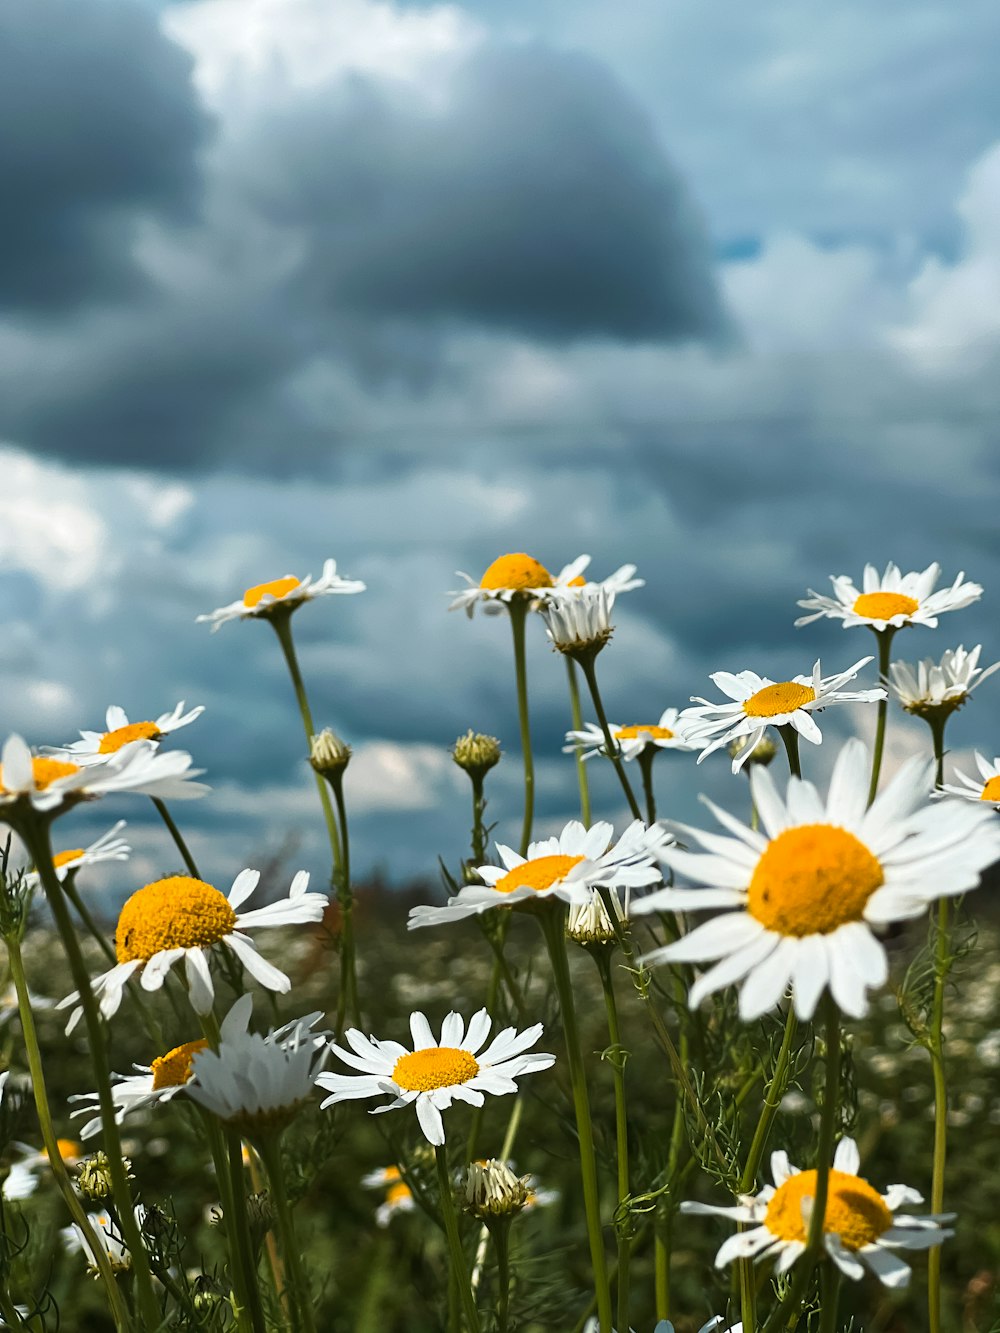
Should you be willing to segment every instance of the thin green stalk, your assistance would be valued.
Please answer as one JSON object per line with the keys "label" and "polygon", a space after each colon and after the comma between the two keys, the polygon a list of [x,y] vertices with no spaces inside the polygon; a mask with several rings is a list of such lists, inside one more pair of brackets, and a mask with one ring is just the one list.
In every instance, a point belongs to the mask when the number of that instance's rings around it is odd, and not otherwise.
{"label": "thin green stalk", "polygon": [[823,1266],[821,1277],[821,1300],[819,1333],[836,1333],[841,1277],[840,1270],[832,1263],[828,1263]]}
{"label": "thin green stalk", "polygon": [[259,1149],[267,1174],[281,1241],[282,1255],[290,1281],[286,1289],[290,1295],[295,1333],[316,1333],[311,1297],[302,1262],[300,1248],[296,1237],[293,1216],[286,1190],[280,1152],[280,1137],[267,1137],[260,1142]]}
{"label": "thin green stalk", "polygon": [[443,1145],[437,1145],[435,1153],[442,1217],[444,1223],[449,1251],[451,1271],[462,1301],[468,1333],[479,1333],[481,1327],[477,1308],[470,1281],[469,1270],[460,1237],[445,1149]]}
{"label": "thin green stalk", "polygon": [[799,734],[789,723],[777,728],[785,747],[791,777],[801,778],[801,772],[799,750]]}
{"label": "thin green stalk", "polygon": [[57,1137],[52,1120],[41,1055],[19,941],[13,934],[7,940],[9,966],[18,1001],[19,1014],[33,1094],[43,1142],[51,1171],[72,1219],[86,1238],[98,1272],[104,1283],[116,1329],[123,1333],[132,1328],[132,1322],[112,1269],[104,1243],[97,1237],[71,1181],[58,1147]]}
{"label": "thin green stalk", "polygon": [[167,807],[163,801],[155,797],[151,797],[152,802],[169,832],[177,848],[180,853],[190,876],[196,879],[200,879],[200,877],[196,863]]}
{"label": "thin green stalk", "polygon": [[594,656],[590,655],[581,659],[580,664],[585,675],[605,741],[605,748],[618,777],[633,817],[641,821],[642,815],[623,767],[620,747],[612,736],[602,702],[597,682]]}
{"label": "thin green stalk", "polygon": [[647,815],[646,822],[648,826],[654,824],[657,816],[653,780],[653,766],[659,749],[654,744],[647,744],[640,753],[638,760],[642,779]]}
{"label": "thin green stalk", "polygon": [[658,1321],[668,1319],[670,1310],[670,1275],[669,1266],[672,1243],[672,1225],[673,1213],[672,1208],[667,1214],[662,1231],[657,1227],[654,1238],[654,1278],[655,1316]]}
{"label": "thin green stalk", "polygon": [[[581,819],[584,825],[589,828],[592,817],[587,768],[581,747],[577,745],[575,753],[578,783],[580,795]],[[574,660],[568,654],[565,658],[566,663],[573,731],[582,731],[583,722],[578,682]]]}
{"label": "thin green stalk", "polygon": [[[877,793],[883,754],[888,704],[888,697],[879,700],[871,777],[868,796],[868,805],[872,804]],[[895,628],[888,627],[882,631],[875,631],[878,644],[878,658],[879,684],[883,686],[888,694],[888,678],[892,640],[896,632]]]}
{"label": "thin green stalk", "polygon": [[509,1240],[510,1218],[500,1218],[491,1230],[496,1252],[498,1269],[497,1326],[498,1333],[508,1333],[509,1323],[510,1270],[509,1259]]}
{"label": "thin green stalk", "polygon": [[486,803],[484,793],[485,776],[483,772],[474,770],[470,774],[472,789],[472,803],[473,823],[471,845],[474,868],[485,864],[487,853],[487,841],[484,816]]}
{"label": "thin green stalk", "polygon": [[[611,970],[611,951],[602,949],[594,955],[600,975],[604,996],[610,1042],[610,1057],[613,1073],[616,1131],[618,1206],[622,1210],[630,1196],[629,1161],[625,1075],[625,1051],[622,1044],[619,1020]],[[617,1329],[629,1329],[630,1265],[630,1245],[624,1230],[623,1219],[619,1217],[617,1228]]]}
{"label": "thin green stalk", "polygon": [[234,1235],[236,1220],[231,1174],[220,1125],[212,1114],[199,1106],[200,1116],[214,1164],[230,1257],[230,1272],[235,1311],[240,1333],[256,1333],[256,1327],[251,1325],[250,1304],[248,1285],[250,1279],[242,1247],[236,1243]]}
{"label": "thin green stalk", "polygon": [[578,1137],[587,1231],[592,1263],[600,1333],[612,1333],[612,1308],[601,1225],[598,1183],[586,1073],[577,1023],[565,943],[563,912],[556,909],[542,912],[539,916],[548,949],[561,1011],[571,1082]]}
{"label": "thin green stalk", "polygon": [[[947,1143],[947,1119],[948,1105],[947,1080],[944,1056],[944,1016],[946,983],[951,963],[950,906],[948,899],[943,897],[938,901],[938,915],[929,1050],[931,1059],[934,1094],[934,1135],[932,1169],[931,1213],[943,1212]],[[930,1333],[940,1333],[942,1300],[940,1247],[932,1247],[928,1255],[928,1317]],[[933,736],[936,765],[936,788],[943,787],[944,737],[947,716],[939,714],[929,718]]]}
{"label": "thin green stalk", "polygon": [[66,895],[88,932],[101,949],[107,959],[113,964],[117,964],[117,957],[114,947],[105,933],[100,929],[75,886],[75,872],[71,870],[63,881],[63,885]]}
{"label": "thin green stalk", "polygon": [[515,595],[509,604],[509,611],[513,642],[520,734],[524,772],[524,809],[520,850],[521,856],[526,856],[531,839],[533,822],[535,777],[528,704],[525,641],[525,629],[529,603],[526,597]]}
{"label": "thin green stalk", "polygon": [[332,782],[339,823],[341,855],[341,863],[338,878],[338,899],[341,911],[340,990],[337,1020],[337,1034],[342,1035],[346,1018],[349,1014],[353,1026],[360,1027],[361,1021],[356,966],[356,949],[353,912],[354,898],[350,876],[350,844],[345,801],[343,795],[343,771],[336,774]]}

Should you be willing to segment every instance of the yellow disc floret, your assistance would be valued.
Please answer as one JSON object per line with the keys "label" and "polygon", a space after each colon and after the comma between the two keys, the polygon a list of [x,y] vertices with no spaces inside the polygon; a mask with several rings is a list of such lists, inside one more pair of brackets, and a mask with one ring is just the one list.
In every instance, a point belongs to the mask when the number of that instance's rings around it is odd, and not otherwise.
{"label": "yellow disc floret", "polygon": [[572,868],[584,860],[583,856],[551,855],[527,861],[507,873],[493,886],[499,893],[508,893],[518,888],[527,887],[537,891],[544,891],[566,877]]}
{"label": "yellow disc floret", "polygon": [[393,1185],[387,1189],[385,1197],[385,1204],[392,1208],[404,1204],[412,1198],[412,1192],[409,1186],[401,1182]]}
{"label": "yellow disc floret", "polygon": [[[60,1158],[65,1162],[71,1164],[79,1160],[83,1153],[82,1145],[77,1141],[60,1138],[56,1140],[56,1144]],[[47,1149],[43,1149],[40,1156],[49,1161],[49,1154]]]}
{"label": "yellow disc floret", "polygon": [[249,609],[256,608],[266,596],[281,600],[300,586],[300,580],[292,576],[286,576],[279,579],[256,585],[246,590],[243,600],[245,607]]}
{"label": "yellow disc floret", "polygon": [[861,920],[869,897],[884,881],[882,867],[867,847],[848,831],[832,825],[812,824],[786,829],[770,842],[759,860],[748,889],[748,912],[769,929],[784,935],[800,937],[831,932],[848,922]]}
{"label": "yellow disc floret", "polygon": [[156,954],[168,949],[206,947],[220,942],[236,926],[236,913],[224,895],[210,884],[187,876],[172,876],[147,885],[132,895],[122,908],[116,932],[116,955],[120,963],[136,960],[147,961]]}
{"label": "yellow disc floret", "polygon": [[651,739],[670,739],[674,738],[674,732],[667,728],[650,724],[636,724],[619,727],[614,734],[617,740],[630,739],[640,739],[647,736]]}
{"label": "yellow disc floret", "polygon": [[986,782],[981,793],[980,799],[984,801],[995,802],[1000,802],[1000,775],[995,775]]}
{"label": "yellow disc floret", "polygon": [[[828,1195],[824,1219],[824,1233],[836,1233],[845,1249],[854,1251],[874,1243],[892,1224],[892,1214],[880,1195],[860,1177],[832,1169],[829,1174]],[[768,1204],[763,1224],[771,1233],[785,1241],[806,1242],[808,1230],[808,1204],[805,1215],[802,1204],[815,1198],[817,1178],[816,1170],[806,1170],[791,1177],[777,1189]]]}
{"label": "yellow disc floret", "polygon": [[853,610],[857,615],[878,620],[888,620],[897,615],[910,616],[919,609],[919,601],[904,594],[889,592],[872,592],[860,594],[854,603]]}
{"label": "yellow disc floret", "polygon": [[[78,765],[57,760],[41,757],[32,757],[32,768],[33,782],[36,790],[43,790],[56,780],[78,773],[80,769]],[[0,792],[6,791],[3,778],[3,766],[0,764]]]}
{"label": "yellow disc floret", "polygon": [[152,1088],[156,1091],[185,1084],[192,1078],[194,1054],[207,1048],[208,1043],[206,1039],[198,1039],[181,1045],[154,1059],[151,1066],[152,1074]]}
{"label": "yellow disc floret", "polygon": [[541,563],[525,553],[516,553],[502,555],[492,563],[483,575],[480,586],[486,590],[505,589],[525,590],[553,587],[553,580],[551,574]]}
{"label": "yellow disc floret", "polygon": [[67,850],[53,855],[53,866],[57,869],[85,855],[83,848]]}
{"label": "yellow disc floret", "polygon": [[397,1060],[392,1073],[392,1080],[403,1090],[424,1092],[444,1087],[467,1083],[479,1072],[479,1064],[470,1052],[460,1048],[433,1047],[403,1055]]}
{"label": "yellow disc floret", "polygon": [[158,741],[163,736],[154,722],[137,722],[115,729],[104,734],[101,738],[98,749],[101,754],[115,753],[127,744],[139,740]]}
{"label": "yellow disc floret", "polygon": [[812,688],[793,681],[770,684],[756,692],[741,705],[747,716],[754,717],[773,717],[791,713],[816,700],[816,693]]}

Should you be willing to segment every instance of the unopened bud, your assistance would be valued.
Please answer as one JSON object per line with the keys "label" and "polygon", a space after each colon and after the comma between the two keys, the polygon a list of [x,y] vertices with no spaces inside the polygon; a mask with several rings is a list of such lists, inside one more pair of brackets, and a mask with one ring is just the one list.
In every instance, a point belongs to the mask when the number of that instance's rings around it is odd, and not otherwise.
{"label": "unopened bud", "polygon": [[454,762],[472,776],[482,776],[499,762],[502,754],[499,740],[495,737],[485,734],[475,733],[470,729],[467,733],[456,740],[452,752]]}
{"label": "unopened bud", "polygon": [[352,755],[351,747],[344,743],[331,729],[327,728],[311,738],[310,764],[318,774],[328,779],[341,775],[349,763]]}
{"label": "unopened bud", "polygon": [[262,1244],[267,1234],[272,1228],[274,1221],[274,1213],[268,1190],[264,1190],[256,1193],[252,1193],[247,1196],[247,1218],[249,1227],[255,1246]]}
{"label": "unopened bud", "polygon": [[[102,1201],[112,1196],[113,1190],[109,1159],[103,1151],[98,1151],[79,1165],[77,1185],[80,1191],[87,1199],[96,1202]],[[122,1158],[127,1178],[132,1180],[131,1163],[129,1158]]]}
{"label": "unopened bud", "polygon": [[521,1212],[528,1203],[531,1196],[531,1186],[530,1177],[517,1177],[507,1164],[498,1160],[490,1159],[469,1163],[466,1181],[466,1208],[476,1216],[484,1219],[509,1215]]}
{"label": "unopened bud", "polygon": [[590,901],[585,904],[570,904],[566,928],[566,935],[582,945],[613,943],[626,921],[626,915],[614,887],[606,891],[614,914],[613,918],[601,892],[594,888]]}
{"label": "unopened bud", "polygon": [[[773,760],[777,752],[777,746],[771,738],[765,734],[761,734],[746,762],[750,764],[769,765]],[[738,758],[746,748],[746,742],[738,738],[732,742],[728,748],[730,756],[734,759]]]}

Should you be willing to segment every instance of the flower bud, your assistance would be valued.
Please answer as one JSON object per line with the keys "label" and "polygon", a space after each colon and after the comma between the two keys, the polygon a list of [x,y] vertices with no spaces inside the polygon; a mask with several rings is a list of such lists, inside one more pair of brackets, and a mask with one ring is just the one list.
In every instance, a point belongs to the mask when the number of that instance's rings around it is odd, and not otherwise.
{"label": "flower bud", "polygon": [[346,768],[352,756],[352,748],[345,743],[328,727],[311,738],[311,750],[309,762],[316,772],[327,779],[338,777]]}
{"label": "flower bud", "polygon": [[614,888],[609,888],[607,894],[617,921],[613,920],[603,896],[597,889],[593,889],[590,901],[585,904],[570,904],[566,928],[566,935],[582,945],[609,944],[616,940],[616,924],[619,930],[626,924],[626,913]]}
{"label": "flower bud", "polygon": [[[94,1155],[84,1160],[79,1166],[77,1185],[84,1197],[95,1202],[102,1201],[114,1195],[109,1160],[103,1151],[97,1151]],[[127,1178],[132,1179],[131,1163],[128,1158],[122,1158]]]}
{"label": "flower bud", "polygon": [[482,776],[499,762],[502,754],[499,740],[491,735],[475,733],[470,729],[467,733],[456,740],[452,752],[454,762],[472,776]]}
{"label": "flower bud", "polygon": [[531,1197],[530,1177],[517,1177],[505,1162],[493,1159],[469,1163],[466,1180],[466,1208],[476,1216],[483,1219],[509,1215],[521,1212]]}
{"label": "flower bud", "polygon": [[[768,766],[773,760],[777,752],[777,745],[770,737],[762,733],[746,763]],[[727,750],[733,759],[738,758],[743,752],[747,743],[742,738],[732,741]]]}

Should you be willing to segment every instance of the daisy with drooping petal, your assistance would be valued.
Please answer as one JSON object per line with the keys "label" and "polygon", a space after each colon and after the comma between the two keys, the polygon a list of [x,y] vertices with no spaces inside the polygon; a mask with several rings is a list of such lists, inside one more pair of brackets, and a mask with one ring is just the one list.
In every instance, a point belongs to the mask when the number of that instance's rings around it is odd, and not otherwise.
{"label": "daisy with drooping petal", "polygon": [[[688,737],[685,724],[677,708],[667,708],[661,715],[657,723],[610,724],[610,731],[619,747],[621,758],[627,761],[635,760],[650,746],[659,749],[672,749],[688,751],[698,747]],[[563,752],[569,754],[580,750],[583,759],[605,754],[603,730],[595,723],[587,723],[584,729],[577,731],[568,731],[565,737],[567,744],[563,746]]]}
{"label": "daisy with drooping petal", "polygon": [[344,1034],[350,1050],[331,1042],[331,1053],[360,1073],[348,1076],[325,1071],[317,1076],[315,1083],[332,1094],[321,1103],[322,1108],[346,1100],[365,1099],[383,1094],[395,1096],[389,1105],[377,1107],[372,1114],[414,1104],[422,1133],[432,1145],[441,1146],[445,1140],[442,1112],[457,1100],[476,1106],[483,1105],[486,1094],[503,1095],[517,1092],[517,1077],[549,1068],[555,1062],[555,1055],[529,1051],[542,1034],[543,1024],[536,1024],[519,1034],[512,1026],[501,1031],[485,1046],[493,1022],[485,1008],[473,1015],[466,1030],[463,1018],[453,1011],[447,1015],[442,1025],[440,1042],[435,1041],[426,1017],[418,1011],[410,1015],[413,1050],[393,1041],[381,1041],[352,1028]]}
{"label": "daisy with drooping petal", "polygon": [[713,962],[689,992],[691,1006],[722,987],[742,982],[739,1013],[748,1021],[774,1008],[790,984],[798,1017],[808,1020],[827,986],[840,1009],[855,1018],[867,1013],[867,992],[886,982],[887,956],[872,928],[921,915],[934,900],[976,888],[981,872],[1000,856],[1000,831],[990,812],[955,801],[930,802],[934,762],[911,759],[867,808],[868,752],[860,741],[850,740],[838,755],[825,803],[814,784],[792,777],[783,800],[767,770],[755,764],[749,781],[762,826],[757,832],[706,801],[730,837],[676,825],[686,843],[704,846],[705,852],[682,851],[676,846],[665,846],[659,857],[673,869],[707,887],[688,889],[665,888],[631,905],[632,915],[663,910],[691,911],[728,908],[673,943],[652,952],[644,962]]}
{"label": "daisy with drooping petal", "polygon": [[204,705],[199,705],[185,713],[185,704],[182,700],[172,711],[161,715],[154,721],[129,722],[127,715],[121,707],[112,704],[106,711],[106,728],[105,732],[81,731],[81,739],[62,747],[47,748],[45,753],[83,765],[101,762],[106,756],[118,752],[126,745],[136,741],[144,741],[154,747],[167,735],[195,721],[204,711]]}
{"label": "daisy with drooping petal", "polygon": [[[109,1213],[103,1212],[87,1214],[96,1241],[103,1247],[114,1273],[127,1272],[131,1267],[131,1258],[120,1230]],[[83,1252],[87,1257],[89,1271],[98,1272],[97,1263],[90,1238],[75,1224],[60,1229],[67,1249],[70,1253]],[[147,1211],[139,1203],[134,1209],[135,1219],[140,1231]]]}
{"label": "daisy with drooping petal", "polygon": [[554,576],[553,583],[556,590],[566,590],[571,592],[582,589],[592,591],[602,588],[612,596],[645,586],[645,580],[635,577],[637,567],[633,564],[624,564],[603,580],[594,581],[585,577],[584,572],[589,566],[591,559],[590,554],[583,554],[565,566]]}
{"label": "daisy with drooping petal", "polygon": [[[858,1174],[860,1159],[855,1141],[844,1137],[837,1146],[830,1174],[822,1240],[827,1254],[844,1274],[854,1280],[862,1278],[866,1266],[887,1288],[906,1286],[912,1270],[895,1252],[902,1249],[921,1250],[936,1246],[954,1234],[940,1225],[953,1219],[953,1213],[919,1216],[897,1211],[904,1205],[922,1203],[922,1195],[906,1186],[891,1185],[883,1196]],[[758,1225],[726,1239],[715,1258],[718,1268],[740,1258],[775,1258],[777,1273],[785,1273],[806,1249],[810,1215],[817,1184],[817,1171],[792,1168],[784,1151],[770,1156],[774,1186],[765,1186],[757,1196],[744,1198],[734,1207],[719,1207],[693,1202],[681,1202],[682,1213],[720,1215],[738,1222]]]}
{"label": "daisy with drooping petal", "polygon": [[799,606],[812,613],[795,620],[797,628],[824,617],[842,620],[844,628],[859,625],[866,625],[879,632],[915,623],[935,629],[938,615],[965,607],[981,597],[983,588],[974,582],[964,582],[964,572],[960,573],[951,587],[933,591],[941,572],[936,561],[923,571],[904,574],[890,561],[881,577],[873,564],[865,565],[861,592],[848,576],[831,576],[834,597],[821,595],[810,589],[808,597],[798,602]]}
{"label": "daisy with drooping petal", "polygon": [[306,602],[321,596],[337,594],[355,594],[367,590],[364,582],[344,578],[338,575],[335,559],[327,559],[324,563],[322,575],[314,581],[309,574],[302,579],[289,575],[248,588],[242,598],[209,613],[198,615],[195,623],[210,622],[214,633],[226,622],[237,619],[267,617],[277,613],[290,613]]}
{"label": "daisy with drooping petal", "polygon": [[982,645],[978,645],[967,653],[963,646],[945,652],[938,664],[932,659],[923,659],[914,667],[902,661],[892,663],[889,672],[892,692],[906,711],[925,718],[944,716],[961,707],[973,691],[986,679],[1000,668],[1000,661],[985,669],[977,667]]}
{"label": "daisy with drooping petal", "polygon": [[463,609],[471,619],[477,604],[482,603],[484,611],[497,615],[516,598],[526,598],[532,601],[541,601],[552,595],[554,587],[553,576],[541,563],[527,553],[512,553],[500,556],[489,566],[478,583],[466,573],[457,570],[457,576],[467,581],[467,588],[448,593],[454,599],[449,605],[449,610]]}
{"label": "daisy with drooping petal", "polygon": [[557,898],[569,903],[589,904],[594,886],[643,887],[660,882],[661,876],[654,859],[672,838],[660,824],[649,828],[635,820],[612,846],[613,825],[602,821],[587,829],[578,820],[567,823],[559,836],[531,843],[526,858],[501,843],[495,847],[503,866],[483,866],[476,869],[484,884],[463,886],[444,907],[420,906],[411,909],[408,924],[410,929],[459,920],[497,907],[510,908],[515,905]]}
{"label": "daisy with drooping petal", "polygon": [[699,764],[711,753],[738,740],[745,743],[733,761],[732,772],[739,772],[768,726],[790,726],[808,742],[819,745],[822,741],[822,734],[811,713],[832,705],[883,700],[887,694],[883,687],[857,691],[845,691],[840,687],[856,677],[861,668],[873,660],[870,654],[845,671],[826,678],[822,677],[820,660],[816,660],[811,677],[802,675],[785,682],[774,682],[751,671],[736,673],[716,672],[710,678],[733,702],[726,704],[714,704],[702,698],[694,699],[701,706],[687,709],[680,716],[694,745],[702,745],[708,741],[697,760]]}
{"label": "daisy with drooping petal", "polygon": [[[327,894],[308,892],[309,873],[300,870],[294,877],[287,898],[252,911],[237,911],[258,886],[260,871],[245,869],[235,878],[228,897],[208,883],[188,876],[173,876],[151,883],[131,895],[120,912],[115,940],[118,964],[92,982],[93,993],[100,996],[101,1013],[108,1019],[119,1009],[125,984],[135,973],[140,975],[143,990],[159,990],[172,966],[183,959],[190,1001],[196,1013],[209,1014],[214,1000],[214,987],[208,961],[212,946],[223,945],[229,948],[253,979],[266,988],[283,994],[291,988],[289,978],[257,953],[251,939],[241,931],[255,927],[271,927],[320,921],[328,901]],[[77,1003],[79,995],[75,992],[59,1003],[60,1009]],[[83,1010],[75,1008],[66,1029],[71,1032]]]}
{"label": "daisy with drooping petal", "polygon": [[[127,1116],[171,1099],[184,1090],[193,1076],[193,1059],[195,1054],[207,1046],[207,1039],[198,1039],[180,1045],[154,1059],[151,1066],[134,1065],[135,1074],[120,1077],[111,1086],[116,1123],[121,1124]],[[68,1101],[84,1103],[70,1114],[74,1117],[89,1115],[93,1117],[84,1124],[81,1130],[81,1139],[85,1140],[100,1132],[102,1125],[99,1109],[99,1095],[95,1092],[69,1095]]]}
{"label": "daisy with drooping petal", "polygon": [[975,751],[975,761],[980,773],[980,779],[973,778],[957,770],[955,775],[963,785],[946,784],[943,788],[943,792],[966,800],[991,803],[996,808],[1000,808],[1000,757],[995,757],[991,764],[980,752]]}
{"label": "daisy with drooping petal", "polygon": [[[66,849],[54,854],[53,864],[57,877],[61,882],[70,874],[82,867],[109,861],[126,861],[132,851],[130,844],[117,836],[126,825],[124,821],[118,821],[113,827],[85,848]],[[37,871],[31,871],[25,877],[25,883],[36,888],[41,881]]]}
{"label": "daisy with drooping petal", "polygon": [[539,608],[545,623],[547,636],[554,647],[560,652],[572,657],[583,655],[593,656],[603,648],[613,634],[614,628],[609,619],[615,596],[599,587],[592,592],[584,589],[571,595],[563,594],[551,597]]}

